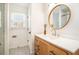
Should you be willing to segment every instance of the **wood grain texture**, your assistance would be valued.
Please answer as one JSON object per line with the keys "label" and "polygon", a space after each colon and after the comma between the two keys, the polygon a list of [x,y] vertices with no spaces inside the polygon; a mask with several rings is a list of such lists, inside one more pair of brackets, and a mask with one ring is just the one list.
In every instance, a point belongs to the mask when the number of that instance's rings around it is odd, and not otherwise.
{"label": "wood grain texture", "polygon": [[75,55],[79,55],[79,49],[73,54]]}

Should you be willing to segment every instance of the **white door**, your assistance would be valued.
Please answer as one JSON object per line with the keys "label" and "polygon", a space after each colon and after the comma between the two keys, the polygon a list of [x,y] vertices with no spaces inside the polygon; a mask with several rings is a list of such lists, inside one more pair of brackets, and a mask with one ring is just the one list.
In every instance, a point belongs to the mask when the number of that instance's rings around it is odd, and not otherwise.
{"label": "white door", "polygon": [[20,47],[27,46],[27,38],[28,40],[27,36],[28,38],[27,33],[28,35],[27,30],[27,9],[26,4],[21,4],[19,3],[15,4],[17,3],[13,4],[9,4],[9,16],[10,14],[9,18],[10,16],[9,21],[9,48],[15,48]]}

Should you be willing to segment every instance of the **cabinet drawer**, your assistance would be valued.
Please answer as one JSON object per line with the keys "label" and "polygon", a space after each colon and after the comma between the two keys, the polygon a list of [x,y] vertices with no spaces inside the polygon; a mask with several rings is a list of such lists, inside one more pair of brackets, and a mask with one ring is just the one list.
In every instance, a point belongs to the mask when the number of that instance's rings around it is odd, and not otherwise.
{"label": "cabinet drawer", "polygon": [[67,51],[66,53],[65,50],[63,50],[52,45],[50,45],[49,48],[49,54],[54,55],[68,55]]}

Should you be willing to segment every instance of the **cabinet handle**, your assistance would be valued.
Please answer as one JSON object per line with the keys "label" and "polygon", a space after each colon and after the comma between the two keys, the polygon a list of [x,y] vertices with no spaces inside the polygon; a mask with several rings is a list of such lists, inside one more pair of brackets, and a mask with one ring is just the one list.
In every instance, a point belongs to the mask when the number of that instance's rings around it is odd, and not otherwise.
{"label": "cabinet handle", "polygon": [[53,52],[55,51],[49,51],[51,54],[48,55],[57,55]]}

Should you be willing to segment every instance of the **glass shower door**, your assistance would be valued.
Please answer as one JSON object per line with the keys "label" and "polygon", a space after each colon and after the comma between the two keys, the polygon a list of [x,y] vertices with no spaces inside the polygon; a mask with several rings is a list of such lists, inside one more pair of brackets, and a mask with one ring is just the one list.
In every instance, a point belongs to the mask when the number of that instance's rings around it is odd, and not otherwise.
{"label": "glass shower door", "polygon": [[4,4],[2,3],[0,3],[0,55],[3,55],[4,53],[4,17],[5,19],[4,14]]}

